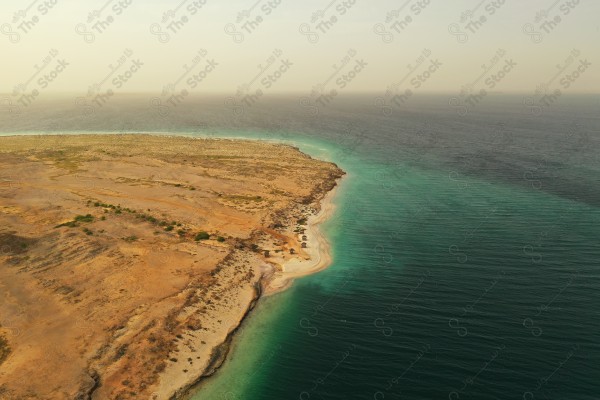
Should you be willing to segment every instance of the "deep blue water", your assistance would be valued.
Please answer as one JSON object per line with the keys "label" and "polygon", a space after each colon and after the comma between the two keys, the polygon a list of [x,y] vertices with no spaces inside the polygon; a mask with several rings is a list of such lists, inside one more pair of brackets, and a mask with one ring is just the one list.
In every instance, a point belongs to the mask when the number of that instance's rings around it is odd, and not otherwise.
{"label": "deep blue water", "polygon": [[323,272],[297,281],[291,290],[263,300],[237,337],[230,357],[218,374],[198,389],[195,399],[320,399],[600,399],[600,102],[596,96],[567,97],[540,115],[530,113],[519,96],[496,96],[463,117],[450,107],[445,96],[426,96],[386,116],[368,95],[341,100],[314,115],[306,112],[294,98],[269,99],[238,116],[224,107],[221,99],[193,100],[165,117],[151,111],[145,98],[132,98],[92,115],[81,115],[68,100],[1,121],[0,132],[95,131],[150,131],[195,135],[240,136],[292,142],[314,156],[330,159],[349,172],[337,195],[338,212],[324,228],[333,245],[334,264]]}

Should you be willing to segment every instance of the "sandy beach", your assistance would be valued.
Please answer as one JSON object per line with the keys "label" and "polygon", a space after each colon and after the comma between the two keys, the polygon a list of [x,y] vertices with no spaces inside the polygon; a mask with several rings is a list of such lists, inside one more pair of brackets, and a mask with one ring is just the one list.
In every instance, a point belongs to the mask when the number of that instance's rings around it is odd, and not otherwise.
{"label": "sandy beach", "polygon": [[269,280],[265,289],[265,295],[270,295],[284,290],[290,286],[295,278],[310,275],[320,271],[328,267],[332,261],[332,257],[330,249],[330,244],[319,227],[332,216],[336,209],[334,201],[337,191],[337,186],[327,193],[320,203],[320,209],[318,213],[310,216],[307,220],[307,226],[305,234],[307,238],[306,242],[307,246],[303,250],[303,254],[297,257],[289,259],[283,263],[280,270],[278,269]]}

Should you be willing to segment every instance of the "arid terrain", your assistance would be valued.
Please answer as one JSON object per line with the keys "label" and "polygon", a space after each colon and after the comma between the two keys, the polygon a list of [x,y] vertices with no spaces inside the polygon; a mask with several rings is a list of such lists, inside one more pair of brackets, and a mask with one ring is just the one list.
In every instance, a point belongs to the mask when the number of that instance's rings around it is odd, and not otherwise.
{"label": "arid terrain", "polygon": [[272,292],[286,286],[281,274],[288,262],[292,276],[299,276],[298,263],[313,256],[317,241],[309,221],[319,215],[322,200],[344,173],[334,164],[315,160],[292,147],[255,141],[180,138],[152,135],[60,135],[0,137],[0,399],[168,399],[181,397],[189,387],[218,367],[226,354],[232,334],[270,282],[278,281]]}

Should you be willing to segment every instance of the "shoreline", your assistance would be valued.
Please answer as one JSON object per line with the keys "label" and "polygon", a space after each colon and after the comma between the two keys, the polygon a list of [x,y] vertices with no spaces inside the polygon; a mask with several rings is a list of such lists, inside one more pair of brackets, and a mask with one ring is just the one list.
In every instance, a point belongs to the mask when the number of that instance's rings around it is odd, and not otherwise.
{"label": "shoreline", "polygon": [[281,265],[281,270],[276,271],[268,280],[264,293],[266,295],[272,295],[288,289],[296,278],[307,276],[321,271],[330,266],[332,262],[331,245],[319,227],[331,218],[336,210],[336,206],[334,202],[342,177],[336,181],[335,187],[328,192],[319,202],[320,209],[318,213],[310,216],[307,220],[307,248],[303,249],[309,257],[303,259],[299,257],[292,258]]}
{"label": "shoreline", "polygon": [[169,395],[168,400],[190,400],[195,393],[201,386],[204,382],[218,372],[228,357],[235,334],[240,330],[242,326],[256,306],[262,297],[263,292],[260,284],[255,287],[255,296],[244,313],[241,317],[239,322],[232,330],[228,332],[223,341],[218,344],[212,349],[210,358],[207,365],[202,374],[191,382],[179,388],[173,393]]}
{"label": "shoreline", "polygon": [[277,270],[269,275],[265,275],[261,278],[260,287],[256,289],[256,297],[239,322],[226,336],[223,341],[212,349],[211,360],[202,375],[189,384],[179,388],[168,400],[189,400],[198,393],[203,384],[211,377],[218,372],[226,361],[237,332],[247,320],[260,300],[264,297],[273,295],[282,292],[291,287],[295,279],[317,273],[329,267],[333,260],[331,252],[331,245],[319,227],[331,218],[336,209],[335,200],[340,183],[344,178],[336,179],[336,184],[318,203],[320,208],[318,213],[310,216],[307,220],[307,232],[309,236],[307,243],[307,248],[303,249],[309,256],[303,259],[296,257],[285,262],[280,266],[281,270]]}

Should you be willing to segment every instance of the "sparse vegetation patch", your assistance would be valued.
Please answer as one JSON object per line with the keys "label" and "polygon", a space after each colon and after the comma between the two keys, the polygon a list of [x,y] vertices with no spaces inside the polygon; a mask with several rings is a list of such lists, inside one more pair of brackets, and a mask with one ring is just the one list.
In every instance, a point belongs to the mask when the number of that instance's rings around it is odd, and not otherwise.
{"label": "sparse vegetation patch", "polygon": [[6,338],[4,336],[0,336],[0,365],[6,360],[11,352],[11,349]]}
{"label": "sparse vegetation patch", "polygon": [[206,232],[203,231],[196,234],[195,239],[197,241],[206,240],[210,238],[210,235]]}

